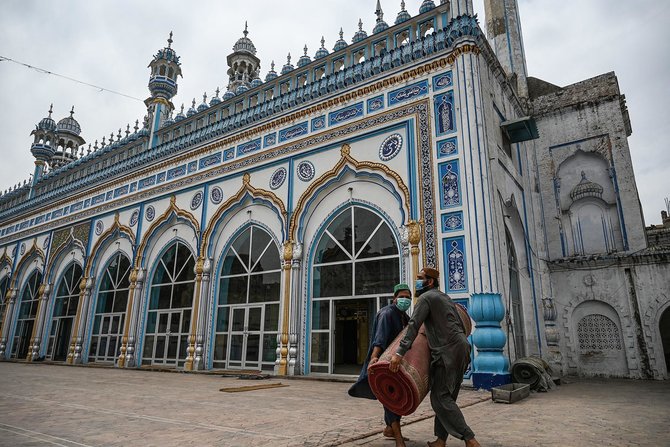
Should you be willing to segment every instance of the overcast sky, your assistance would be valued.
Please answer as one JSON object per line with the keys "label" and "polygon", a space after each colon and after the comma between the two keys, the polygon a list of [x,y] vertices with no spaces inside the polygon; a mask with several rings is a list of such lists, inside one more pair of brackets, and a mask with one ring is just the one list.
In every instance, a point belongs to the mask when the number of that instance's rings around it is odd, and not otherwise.
{"label": "overcast sky", "polygon": [[[273,59],[280,69],[290,51],[295,64],[306,43],[313,58],[323,34],[330,51],[342,26],[348,43],[356,30],[359,16],[369,34],[374,26],[376,0],[309,1],[305,0],[262,0],[233,2],[218,0],[179,1],[81,0],[40,1],[36,0],[3,0],[0,4],[0,55],[144,100],[148,95],[148,64],[157,50],[165,46],[169,31],[174,31],[173,47],[181,58],[183,74],[174,102],[177,107],[195,98],[199,105],[204,91],[211,95],[217,86],[224,90],[227,83],[226,57],[243,30],[246,19],[262,65],[261,79],[265,76]],[[661,104],[670,104],[670,0],[562,0],[519,0],[529,75],[562,86],[614,70],[629,107],[633,133],[629,140],[636,178],[647,225],[659,223],[665,197],[670,196],[670,113],[661,111]],[[0,187],[2,191],[27,178],[34,168],[30,132],[54,103],[54,120],[66,117],[73,104],[85,140],[92,143],[143,117],[147,109],[141,101],[101,91],[6,61],[0,61],[0,133],[2,140],[0,167]],[[392,24],[400,8],[400,0],[381,0],[387,23]],[[416,16],[421,0],[407,0],[407,11]],[[483,0],[475,0],[475,7],[483,24]]]}

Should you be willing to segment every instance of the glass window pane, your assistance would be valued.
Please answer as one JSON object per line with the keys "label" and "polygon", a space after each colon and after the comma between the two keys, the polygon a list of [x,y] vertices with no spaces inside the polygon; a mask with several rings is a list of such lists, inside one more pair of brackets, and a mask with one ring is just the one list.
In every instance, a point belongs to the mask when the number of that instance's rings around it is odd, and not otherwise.
{"label": "glass window pane", "polygon": [[245,314],[245,309],[241,308],[233,309],[232,331],[240,331],[244,330],[245,320],[244,322]]}
{"label": "glass window pane", "polygon": [[111,312],[113,304],[113,292],[100,292],[98,295],[98,300],[96,308],[96,313],[104,313]]}
{"label": "glass window pane", "polygon": [[339,247],[328,233],[324,233],[317,247],[315,259],[315,263],[317,264],[341,261],[349,260],[350,256]]}
{"label": "glass window pane", "polygon": [[326,330],[330,328],[329,324],[330,320],[329,319],[330,301],[326,300],[327,301],[312,301],[312,330],[324,329]]}
{"label": "glass window pane", "polygon": [[171,334],[176,334],[180,332],[180,326],[181,312],[171,313],[170,316],[169,330]]}
{"label": "glass window pane", "polygon": [[[175,262],[177,254],[177,251],[179,243],[176,243],[169,248],[164,254],[161,259],[162,259],[165,268],[169,276],[174,277],[175,273],[176,275],[175,268]],[[167,281],[170,282],[169,278]]]}
{"label": "glass window pane", "polygon": [[270,242],[271,238],[265,231],[257,227],[252,227],[253,235],[252,239],[251,256],[251,265],[253,266],[259,259],[261,255]]}
{"label": "glass window pane", "polygon": [[247,338],[246,355],[245,361],[258,362],[259,358],[260,350],[260,335],[256,334],[249,334]]}
{"label": "glass window pane", "polygon": [[[175,280],[176,282],[191,281],[195,280],[195,261],[190,251],[183,246],[183,250],[180,250],[180,256],[177,260],[176,271],[177,275]],[[183,259],[184,263],[180,263]]]}
{"label": "glass window pane", "polygon": [[216,332],[228,332],[228,321],[229,307],[219,307],[217,313]]}
{"label": "glass window pane", "polygon": [[314,268],[313,292],[313,297],[351,296],[352,292],[352,264],[340,264],[317,267]]}
{"label": "glass window pane", "polygon": [[166,309],[170,308],[170,305],[172,293],[172,285],[164,285],[162,286],[153,286],[151,289],[151,295],[149,309]]}
{"label": "glass window pane", "polygon": [[[378,229],[370,240],[362,250],[357,244],[357,258],[367,258],[384,256],[389,255],[397,255],[398,251],[394,236],[389,227],[384,222]],[[363,244],[365,240],[360,243]]]}
{"label": "glass window pane", "polygon": [[222,275],[233,275],[246,273],[247,271],[240,261],[235,253],[230,249],[224,260],[222,270]]}
{"label": "glass window pane", "polygon": [[89,352],[89,356],[95,357],[97,354],[98,341],[98,337],[93,336],[91,340],[90,348]]}
{"label": "glass window pane", "polygon": [[250,331],[261,331],[261,320],[262,308],[258,307],[253,307],[248,309],[248,318],[247,329]]}
{"label": "glass window pane", "polygon": [[249,269],[250,251],[250,246],[251,226],[241,234],[233,243],[233,247],[239,256],[247,270]]}
{"label": "glass window pane", "polygon": [[102,276],[102,277],[99,290],[104,291],[113,290],[114,286],[110,277],[110,272],[108,269]]}
{"label": "glass window pane", "polygon": [[249,303],[258,302],[279,301],[280,297],[280,289],[281,273],[278,271],[274,273],[270,273],[250,275]]}
{"label": "glass window pane", "polygon": [[99,334],[100,328],[101,319],[102,317],[98,315],[99,316],[96,316],[94,320],[93,333],[95,334]]}
{"label": "glass window pane", "polygon": [[147,322],[147,326],[146,333],[148,334],[155,333],[156,329],[157,313],[155,312],[150,312],[148,313]]}
{"label": "glass window pane", "polygon": [[311,363],[327,363],[329,360],[329,333],[312,333],[311,340]]}
{"label": "glass window pane", "polygon": [[372,234],[381,220],[380,217],[368,210],[358,207],[354,207],[355,254],[359,252],[362,246]]}
{"label": "glass window pane", "polygon": [[394,285],[398,282],[399,274],[399,262],[397,258],[360,262],[356,262],[356,295],[363,295],[383,293],[387,293],[393,290]]}
{"label": "glass window pane", "polygon": [[255,264],[256,263],[252,271],[255,272],[259,272],[277,270],[281,269],[280,256],[277,247],[274,243],[271,243],[263,254],[260,260],[254,260]]}
{"label": "glass window pane", "polygon": [[349,254],[351,254],[352,248],[352,235],[351,208],[344,211],[334,219],[334,221],[329,225],[328,230]]}
{"label": "glass window pane", "polygon": [[229,355],[229,359],[232,361],[240,361],[242,358],[242,351],[243,341],[244,335],[238,334],[234,334],[236,335],[231,335],[231,343]]}
{"label": "glass window pane", "polygon": [[164,358],[165,354],[166,336],[156,336],[156,345],[154,358]]}
{"label": "glass window pane", "polygon": [[178,345],[179,339],[179,337],[173,335],[168,337],[168,348],[167,357],[171,359],[172,359],[176,358],[177,354]]}
{"label": "glass window pane", "polygon": [[167,331],[169,314],[164,313],[159,315],[158,333],[166,333]]}
{"label": "glass window pane", "polygon": [[159,260],[153,279],[152,284],[166,284],[171,282],[171,278],[167,271],[165,266],[163,260]]}
{"label": "glass window pane", "polygon": [[219,304],[237,304],[246,303],[247,299],[247,284],[248,276],[242,276],[240,277],[232,277],[222,278],[220,283],[219,300]]}
{"label": "glass window pane", "polygon": [[279,313],[279,304],[269,304],[265,306],[264,325],[264,331],[278,331]]}
{"label": "glass window pane", "polygon": [[188,283],[174,284],[173,295],[172,308],[191,308],[193,300],[195,282],[190,282]]}
{"label": "glass window pane", "polygon": [[277,334],[263,334],[263,339],[262,362],[274,362],[276,359],[277,337]]}
{"label": "glass window pane", "polygon": [[185,310],[184,312],[183,310],[181,332],[184,333],[189,333],[190,329],[191,319],[191,310]]}
{"label": "glass window pane", "polygon": [[217,360],[226,360],[227,340],[227,334],[217,334],[215,338],[214,359]]}
{"label": "glass window pane", "polygon": [[125,312],[127,304],[128,290],[122,290],[116,292],[113,305],[112,312],[118,313],[119,312]]}
{"label": "glass window pane", "polygon": [[79,298],[77,295],[76,297],[72,297],[68,299],[67,315],[70,316],[75,316],[77,311]]}

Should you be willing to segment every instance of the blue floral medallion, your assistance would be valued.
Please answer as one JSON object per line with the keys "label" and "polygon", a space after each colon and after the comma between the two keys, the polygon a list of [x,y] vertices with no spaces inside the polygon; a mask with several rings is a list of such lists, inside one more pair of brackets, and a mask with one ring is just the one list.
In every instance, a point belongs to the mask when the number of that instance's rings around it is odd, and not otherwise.
{"label": "blue floral medallion", "polygon": [[305,182],[309,181],[313,179],[315,174],[315,167],[311,162],[307,161],[303,161],[298,164],[297,169],[297,174],[299,179]]}
{"label": "blue floral medallion", "polygon": [[270,188],[275,190],[282,186],[285,181],[287,177],[287,170],[283,167],[276,170],[272,175],[270,179]]}
{"label": "blue floral medallion", "polygon": [[223,198],[223,192],[221,188],[217,186],[216,186],[211,189],[210,195],[210,199],[212,203],[217,204],[221,203],[221,202]]}
{"label": "blue floral medallion", "polygon": [[393,134],[386,138],[382,143],[379,150],[379,158],[383,161],[388,161],[394,158],[400,151],[402,147],[403,141],[403,137],[399,134]]}
{"label": "blue floral medallion", "polygon": [[203,199],[203,193],[199,190],[192,198],[190,206],[191,210],[195,210],[199,208],[202,203]]}

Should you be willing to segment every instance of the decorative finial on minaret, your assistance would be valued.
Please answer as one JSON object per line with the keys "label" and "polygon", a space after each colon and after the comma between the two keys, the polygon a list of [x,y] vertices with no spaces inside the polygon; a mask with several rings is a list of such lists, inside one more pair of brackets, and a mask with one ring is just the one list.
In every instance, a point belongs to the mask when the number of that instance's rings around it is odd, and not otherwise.
{"label": "decorative finial on minaret", "polygon": [[51,118],[53,107],[53,103],[52,105],[51,103],[50,108],[48,112],[49,114],[49,118]]}
{"label": "decorative finial on minaret", "polygon": [[406,10],[405,7],[406,9],[405,1],[403,0],[401,2],[401,11],[405,11]]}
{"label": "decorative finial on minaret", "polygon": [[275,62],[274,59],[271,63],[271,71],[274,71],[275,66]]}
{"label": "decorative finial on minaret", "polygon": [[291,63],[291,56],[290,51],[287,56],[287,65],[290,65]]}
{"label": "decorative finial on minaret", "polygon": [[247,37],[248,33],[248,23],[249,22],[245,21],[245,28],[243,32],[245,38]]}
{"label": "decorative finial on minaret", "polygon": [[322,36],[321,43],[321,48],[324,49],[325,49],[325,38],[326,37]]}
{"label": "decorative finial on minaret", "polygon": [[383,9],[382,11],[380,0],[377,0],[377,5],[375,13],[377,16],[377,22],[379,22],[383,21]]}
{"label": "decorative finial on minaret", "polygon": [[195,98],[193,98],[192,103],[192,108],[195,108],[196,102]]}
{"label": "decorative finial on minaret", "polygon": [[94,146],[94,150],[97,151],[98,149],[98,141],[96,138]]}
{"label": "decorative finial on minaret", "polygon": [[[139,129],[139,120],[137,119],[135,123],[134,129],[135,133],[137,133]],[[182,106],[182,111],[183,109],[183,104]]]}
{"label": "decorative finial on minaret", "polygon": [[217,87],[215,91],[215,93],[216,95],[214,96],[218,98],[220,93],[220,90],[218,86]]}
{"label": "decorative finial on minaret", "polygon": [[173,39],[172,41],[173,34],[172,30],[169,34],[169,37],[167,41],[168,43],[168,48],[171,48],[171,45],[173,41]]}
{"label": "decorative finial on minaret", "polygon": [[359,30],[360,31],[362,31],[363,27],[363,23],[361,18],[359,18],[359,24],[358,22]]}
{"label": "decorative finial on minaret", "polygon": [[120,141],[122,136],[122,130],[123,129],[119,128],[117,136],[117,141]]}
{"label": "decorative finial on minaret", "polygon": [[70,112],[70,116],[72,119],[74,112],[74,105],[73,105]]}
{"label": "decorative finial on minaret", "polygon": [[126,137],[128,137],[130,133],[130,126],[131,125],[127,124],[126,133]]}
{"label": "decorative finial on minaret", "polygon": [[305,43],[304,50],[304,55],[307,56],[308,48],[306,44]]}
{"label": "decorative finial on minaret", "polygon": [[339,33],[340,39],[343,39],[343,30],[342,26]]}
{"label": "decorative finial on minaret", "polygon": [[101,147],[105,147],[106,144],[105,140],[105,136],[103,136],[102,139],[101,143]]}
{"label": "decorative finial on minaret", "polygon": [[205,93],[204,91],[203,98],[203,103],[206,103],[207,97],[206,91]]}
{"label": "decorative finial on minaret", "polygon": [[90,142],[88,146],[87,155],[89,155],[90,154],[92,150],[92,146]]}

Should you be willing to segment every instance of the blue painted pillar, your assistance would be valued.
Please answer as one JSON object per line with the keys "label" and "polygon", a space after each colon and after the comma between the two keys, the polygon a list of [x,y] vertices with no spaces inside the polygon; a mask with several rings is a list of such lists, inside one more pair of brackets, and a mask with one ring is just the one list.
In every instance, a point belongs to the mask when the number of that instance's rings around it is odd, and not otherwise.
{"label": "blue painted pillar", "polygon": [[498,385],[510,383],[509,362],[503,351],[507,338],[500,324],[505,315],[505,311],[501,295],[496,293],[474,293],[470,300],[469,312],[476,324],[472,339],[478,351],[473,363],[472,381],[475,388],[489,389]]}

